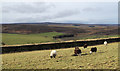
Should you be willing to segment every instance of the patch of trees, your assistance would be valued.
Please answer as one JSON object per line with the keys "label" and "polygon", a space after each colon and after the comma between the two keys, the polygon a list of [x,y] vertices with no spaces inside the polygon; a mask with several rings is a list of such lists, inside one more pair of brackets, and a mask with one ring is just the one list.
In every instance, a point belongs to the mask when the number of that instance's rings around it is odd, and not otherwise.
{"label": "patch of trees", "polygon": [[5,43],[3,42],[0,43],[3,45],[5,45]]}
{"label": "patch of trees", "polygon": [[81,26],[78,24],[73,24],[73,26]]}
{"label": "patch of trees", "polygon": [[70,37],[74,37],[74,34],[65,34],[67,35],[63,35],[53,36],[54,39],[61,38]]}
{"label": "patch of trees", "polygon": [[88,27],[96,27],[92,25],[91,25]]}

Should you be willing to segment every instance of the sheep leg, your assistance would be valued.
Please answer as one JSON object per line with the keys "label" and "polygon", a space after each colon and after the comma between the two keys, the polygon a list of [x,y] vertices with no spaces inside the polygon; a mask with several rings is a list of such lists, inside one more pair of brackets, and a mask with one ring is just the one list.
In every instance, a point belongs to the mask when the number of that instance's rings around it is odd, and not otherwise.
{"label": "sheep leg", "polygon": [[81,54],[77,54],[80,56],[81,56]]}
{"label": "sheep leg", "polygon": [[55,59],[56,55],[56,54],[54,54],[53,56]]}
{"label": "sheep leg", "polygon": [[52,58],[52,56],[49,57]]}

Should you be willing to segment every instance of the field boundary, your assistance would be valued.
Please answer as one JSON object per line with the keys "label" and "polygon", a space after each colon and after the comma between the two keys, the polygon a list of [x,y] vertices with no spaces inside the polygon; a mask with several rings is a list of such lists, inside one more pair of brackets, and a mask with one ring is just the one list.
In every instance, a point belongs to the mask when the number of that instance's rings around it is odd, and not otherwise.
{"label": "field boundary", "polygon": [[80,46],[80,47],[84,45],[84,44],[88,44],[88,46],[90,46],[102,44],[105,42],[103,41],[107,41],[109,43],[116,42],[120,42],[120,38],[119,37],[115,38],[117,37],[113,38],[109,38],[99,39],[83,40],[70,41],[60,42],[52,43],[48,43],[34,44],[30,44],[15,46],[1,46],[0,49],[2,48],[2,54],[6,53],[10,53],[21,52],[28,51],[43,50],[54,49],[67,48],[71,48],[76,46]]}

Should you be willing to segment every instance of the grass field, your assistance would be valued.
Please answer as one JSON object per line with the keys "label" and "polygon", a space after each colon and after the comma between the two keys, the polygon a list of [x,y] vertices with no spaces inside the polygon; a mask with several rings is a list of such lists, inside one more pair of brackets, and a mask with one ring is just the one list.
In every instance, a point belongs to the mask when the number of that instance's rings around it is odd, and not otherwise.
{"label": "grass field", "polygon": [[1,57],[2,55],[2,68],[5,69],[114,69],[118,67],[118,44],[117,42],[115,43],[111,43],[107,45],[109,46],[99,45],[95,46],[98,48],[98,52],[97,53],[89,54],[89,51],[91,47],[95,47],[93,46],[88,46],[88,48],[86,49],[80,47],[80,48],[82,51],[82,56],[72,56],[73,52],[74,52],[74,48],[60,49],[56,49],[58,54],[56,58],[50,59],[49,55],[51,50],[43,50],[27,52],[16,53],[4,54],[0,55]]}
{"label": "grass field", "polygon": [[6,45],[10,45],[21,44],[25,44],[38,43],[46,42],[57,41],[52,38],[52,37],[57,35],[61,35],[64,33],[50,32],[48,33],[34,34],[7,34],[3,33],[2,36],[2,43],[3,41]]}
{"label": "grass field", "polygon": [[46,33],[34,34],[11,34],[3,33],[2,36],[2,43],[3,41],[6,45],[10,45],[23,44],[30,44],[37,43],[50,42],[54,42],[64,40],[75,40],[86,39],[90,39],[103,38],[114,37],[118,37],[118,35],[107,35],[109,36],[101,35],[90,35],[92,36],[87,35],[75,37],[70,38],[56,39],[58,40],[53,39],[53,36],[59,35],[63,35],[65,33],[52,32],[48,32],[50,33]]}
{"label": "grass field", "polygon": [[116,37],[120,37],[120,35],[81,35],[79,36],[78,36],[74,38],[75,37],[69,38],[64,38],[61,40],[79,40],[90,39],[103,38]]}
{"label": "grass field", "polygon": [[84,38],[78,38],[81,39],[93,39],[100,38],[104,38],[115,37],[119,37],[119,35],[90,35],[92,36],[90,36],[85,37],[84,35]]}

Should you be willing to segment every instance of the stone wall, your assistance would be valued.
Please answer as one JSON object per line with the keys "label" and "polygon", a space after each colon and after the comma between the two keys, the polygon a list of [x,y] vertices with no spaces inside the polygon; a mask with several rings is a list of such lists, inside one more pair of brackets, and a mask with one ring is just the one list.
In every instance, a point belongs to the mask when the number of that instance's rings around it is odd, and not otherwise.
{"label": "stone wall", "polygon": [[18,52],[29,51],[42,50],[54,49],[67,48],[71,48],[77,46],[83,46],[85,43],[89,45],[87,46],[100,45],[98,44],[103,44],[105,40],[109,43],[115,42],[119,42],[120,40],[120,38],[111,38],[107,39],[103,39],[97,40],[83,41],[69,42],[54,43],[48,44],[44,44],[34,45],[30,45],[16,46],[3,47],[0,47],[0,50],[2,48],[2,54],[7,53],[13,53]]}

